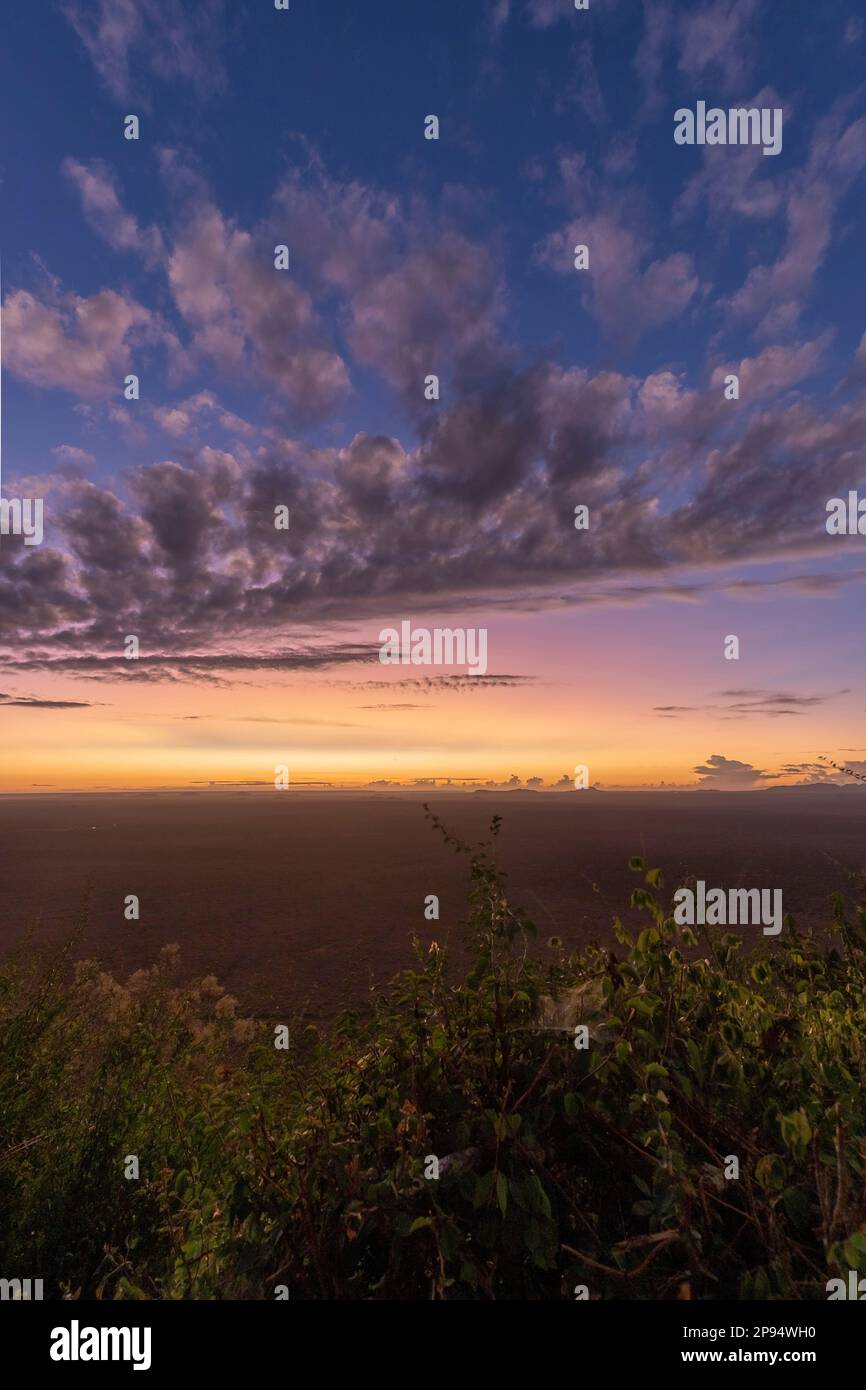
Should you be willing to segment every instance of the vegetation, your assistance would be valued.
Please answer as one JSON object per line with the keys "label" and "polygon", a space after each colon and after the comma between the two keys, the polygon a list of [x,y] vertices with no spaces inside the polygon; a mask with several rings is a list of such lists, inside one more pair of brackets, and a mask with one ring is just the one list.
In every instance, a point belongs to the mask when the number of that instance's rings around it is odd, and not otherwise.
{"label": "vegetation", "polygon": [[[783,934],[749,951],[735,934],[677,927],[663,901],[661,875],[635,858],[632,904],[647,916],[636,938],[616,921],[617,952],[593,948],[568,956],[554,937],[529,949],[531,923],[508,903],[496,854],[497,818],[488,844],[472,847],[455,840],[431,814],[435,826],[470,865],[469,969],[456,974],[444,946],[416,949],[417,967],[398,976],[365,1014],[346,1014],[322,1035],[310,1026],[292,1030],[289,1050],[275,1049],[273,1025],[241,1018],[214,978],[179,985],[172,946],[152,969],[119,983],[91,963],[71,965],[74,946],[42,960],[30,945],[0,968],[0,1268],[5,1277],[43,1277],[47,1296],[187,1299],[270,1298],[343,1299],[571,1299],[585,1285],[591,1298],[824,1298],[827,1279],[866,1271],[866,912],[835,899],[832,942],[803,936],[788,919]],[[129,1154],[139,1157],[139,1179],[124,1177]]]}

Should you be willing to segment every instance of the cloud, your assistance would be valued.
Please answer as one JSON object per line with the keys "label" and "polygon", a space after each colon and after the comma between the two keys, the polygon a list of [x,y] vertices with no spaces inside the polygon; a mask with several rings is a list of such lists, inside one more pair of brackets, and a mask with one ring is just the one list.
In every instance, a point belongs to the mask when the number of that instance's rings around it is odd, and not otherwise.
{"label": "cloud", "polygon": [[692,771],[699,776],[698,786],[703,788],[724,789],[740,789],[754,785],[759,782],[775,780],[779,774],[771,774],[756,768],[750,764],[727,758],[722,755],[712,754],[705,765],[694,767]]}
{"label": "cloud", "polygon": [[423,401],[423,384],[428,373],[445,374],[446,370],[483,370],[491,358],[501,306],[488,248],[472,243],[454,231],[445,231],[428,245],[413,247],[386,275],[370,278],[352,290],[349,333],[352,350],[359,360],[378,369],[404,396]]}
{"label": "cloud", "polygon": [[[690,178],[673,205],[673,222],[677,226],[704,207],[717,238],[723,243],[741,234],[752,237],[756,235],[754,229],[740,233],[737,217],[747,218],[754,222],[768,221],[784,211],[790,176],[781,177],[774,172],[774,160],[765,158],[761,146],[743,145],[739,146],[704,146],[699,171]],[[772,86],[765,86],[749,98],[737,103],[747,108],[783,108],[785,121],[794,114],[791,101],[784,101]]]}
{"label": "cloud", "polygon": [[306,169],[288,172],[276,192],[270,232],[289,242],[315,291],[340,297],[344,308],[347,341],[356,360],[375,370],[399,392],[415,417],[432,414],[423,394],[425,377],[432,372],[463,390],[506,359],[507,354],[497,338],[505,308],[501,254],[494,240],[468,238],[445,210],[432,207],[419,196],[410,201],[356,181],[340,182],[332,177],[312,152]]}
{"label": "cloud", "polygon": [[163,237],[157,227],[142,229],[134,216],[123,209],[110,171],[103,161],[93,160],[86,164],[69,156],[63,163],[62,170],[79,194],[84,215],[94,230],[116,250],[136,253],[150,266],[155,265],[164,253]]}
{"label": "cloud", "polygon": [[95,457],[87,451],[76,446],[64,444],[52,448],[51,452],[57,460],[63,476],[71,478],[79,477],[87,470],[95,467]]}
{"label": "cloud", "polygon": [[[51,509],[49,542],[36,556],[7,537],[0,553],[0,640],[25,645],[44,638],[98,652],[119,632],[148,631],[154,611],[177,650],[220,648],[228,634],[254,651],[271,644],[274,630],[339,620],[360,620],[434,604],[448,614],[582,604],[638,603],[661,595],[693,602],[720,588],[743,596],[787,590],[831,594],[840,584],[863,582],[863,567],[746,579],[718,571],[742,559],[779,560],[813,552],[833,561],[825,529],[826,499],[845,491],[866,425],[866,401],[820,407],[802,400],[753,408],[733,420],[716,392],[686,391],[676,373],[656,373],[642,382],[607,371],[595,375],[544,364],[521,373],[504,372],[494,384],[443,408],[425,439],[407,450],[396,438],[358,434],[343,448],[315,448],[278,433],[242,456],[207,443],[129,472],[121,495],[86,481],[66,481]],[[208,397],[182,402],[183,425],[220,419]],[[515,677],[445,677],[442,689],[482,689],[484,681],[513,685]],[[573,527],[574,500],[592,507],[592,528],[577,537]],[[290,507],[291,531],[274,529],[274,505]],[[394,551],[395,517],[412,548]],[[666,481],[676,490],[674,506],[661,505]]]}
{"label": "cloud", "polygon": [[838,775],[838,785],[850,785],[845,779],[853,779],[859,782],[866,782],[866,762],[856,761],[852,763],[847,760],[841,765],[823,755],[819,755],[822,764],[825,764],[828,769],[833,768]]}
{"label": "cloud", "polygon": [[41,387],[58,388],[86,398],[120,393],[134,346],[165,342],[169,337],[159,317],[127,295],[106,289],[86,298],[60,291],[54,283],[43,300],[25,290],[11,290],[3,302],[4,366],[21,379]]}
{"label": "cloud", "polygon": [[526,683],[534,682],[537,678],[533,676],[525,676],[493,674],[474,676],[462,673],[444,676],[412,678],[390,681],[368,681],[361,683],[354,683],[356,688],[377,689],[413,689],[431,691],[466,693],[476,689],[518,687]]}
{"label": "cloud", "polygon": [[777,261],[753,266],[742,286],[726,302],[731,322],[753,322],[760,337],[776,337],[795,329],[810,294],[815,274],[823,264],[831,244],[834,217],[839,204],[866,167],[866,116],[847,122],[845,103],[839,103],[832,113],[819,120],[805,166],[787,177],[784,197],[785,239]]}
{"label": "cloud", "polygon": [[214,421],[228,433],[245,438],[253,436],[256,432],[255,427],[239,416],[223,408],[212,391],[203,390],[173,406],[157,406],[153,408],[153,415],[162,429],[176,439],[189,439],[200,426]]}
{"label": "cloud", "polygon": [[808,708],[820,705],[838,696],[850,693],[847,689],[823,695],[800,696],[782,692],[771,692],[760,690],[739,689],[722,692],[723,696],[731,698],[740,703],[741,707],[753,707],[786,706]]}
{"label": "cloud", "polygon": [[643,92],[640,120],[645,120],[656,114],[664,104],[667,94],[663,81],[665,57],[673,34],[673,13],[669,0],[643,0],[643,31],[634,60],[634,68],[639,78]]}
{"label": "cloud", "polygon": [[[551,26],[567,16],[568,10],[562,0],[526,0],[527,9],[531,24],[536,27],[546,28]],[[569,3],[568,8],[573,11],[573,6]]]}
{"label": "cloud", "polygon": [[865,331],[860,340],[847,375],[842,383],[842,387],[847,389],[862,387],[866,380],[866,333]]}
{"label": "cloud", "polygon": [[800,714],[810,709],[818,707],[850,691],[845,690],[819,695],[801,696],[787,693],[761,690],[732,690],[720,692],[724,703],[712,702],[693,705],[669,705],[655,706],[654,711],[669,719],[685,713],[712,712],[723,718],[742,718],[755,715],[770,718],[777,718]]}
{"label": "cloud", "polygon": [[169,460],[137,470],[133,476],[132,487],[141,508],[142,519],[149,527],[163,563],[188,577],[226,530],[224,514],[217,507],[219,484],[204,470],[193,471]]}
{"label": "cloud", "polygon": [[800,779],[795,785],[824,786],[839,786],[845,784],[845,779],[841,772],[834,772],[819,763],[782,764],[779,772],[780,777],[796,776]]}
{"label": "cloud", "polygon": [[328,346],[310,293],[286,272],[275,271],[273,246],[282,242],[256,237],[225,219],[213,204],[197,200],[192,215],[173,240],[167,262],[168,280],[177,308],[192,333],[191,347],[200,358],[211,359],[227,375],[249,367],[267,380],[299,419],[307,421],[327,416],[350,388],[349,374],[344,360]]}
{"label": "cloud", "polygon": [[245,652],[216,652],[198,653],[176,652],[144,653],[135,661],[127,661],[123,655],[90,654],[86,655],[65,654],[61,651],[12,655],[0,661],[0,666],[10,672],[35,670],[73,675],[98,680],[115,679],[153,681],[213,681],[222,676],[234,677],[251,673],[290,673],[331,668],[336,665],[353,664],[378,658],[378,649],[355,644],[329,644],[270,655]]}
{"label": "cloud", "polygon": [[[812,402],[803,385],[823,367],[830,335],[771,344],[738,361],[749,409],[732,410],[719,389],[721,364],[698,368],[695,386],[682,366],[666,363],[647,375],[564,366],[507,342],[502,247],[467,236],[453,220],[460,198],[432,210],[422,196],[410,203],[379,188],[333,179],[314,153],[281,180],[271,210],[250,231],[222,213],[193,167],[174,151],[160,160],[177,208],[160,265],[189,338],[189,362],[221,367],[234,383],[265,385],[272,412],[260,430],[224,409],[211,385],[176,400],[143,402],[134,414],[116,401],[125,366],[159,345],[174,363],[180,346],[163,321],[127,296],[107,290],[84,300],[50,283],[38,296],[14,289],[5,302],[8,367],[36,385],[61,385],[86,397],[74,408],[96,427],[108,417],[129,433],[158,425],[165,448],[106,488],[73,477],[87,458],[56,452],[64,476],[54,478],[48,542],[36,556],[8,537],[0,551],[0,641],[25,647],[41,643],[101,656],[122,632],[147,632],[160,614],[161,652],[224,651],[229,640],[254,656],[272,649],[274,632],[322,630],[323,624],[431,608],[453,614],[644,602],[660,596],[695,603],[719,588],[742,597],[787,590],[820,594],[863,579],[862,568],[836,568],[824,527],[826,499],[847,490],[866,426],[866,400]],[[607,187],[575,156],[560,160],[556,186],[575,224],[597,228],[603,284],[586,290],[589,308],[612,332],[646,330],[687,309],[702,290],[691,262],[655,258],[643,200],[628,189]],[[351,389],[348,366],[327,337],[324,304],[356,359],[392,385],[410,411],[409,428],[391,433],[342,430],[335,413]],[[819,554],[828,562],[753,580],[721,572],[742,561],[778,561]],[[510,676],[441,678],[407,689],[459,691],[520,683]],[[835,172],[858,168],[858,135],[838,111]],[[133,246],[141,232],[110,199],[101,207],[116,240]],[[446,390],[431,411],[420,386],[431,362],[442,369]],[[272,253],[278,232],[291,248],[293,273],[275,272]],[[591,508],[591,529],[577,536],[572,517],[579,502]],[[103,192],[113,186],[105,170],[78,164]],[[304,440],[295,429],[311,418],[332,427]],[[290,508],[291,530],[275,530],[274,507]],[[829,140],[830,126],[808,155],[811,169]],[[558,232],[566,252],[575,229]]]}
{"label": "cloud", "polygon": [[[695,298],[701,285],[691,254],[680,250],[654,259],[650,237],[646,234],[647,211],[636,191],[607,189],[587,167],[583,156],[566,156],[560,160],[561,194],[573,213],[568,223],[542,240],[535,249],[538,261],[559,274],[571,277],[589,313],[596,318],[607,335],[630,348],[643,334],[681,315]],[[574,267],[574,247],[585,244],[589,254],[589,268],[578,272]]]}
{"label": "cloud", "polygon": [[834,334],[828,331],[818,339],[791,346],[776,345],[765,348],[756,358],[745,358],[737,365],[716,368],[711,377],[711,384],[721,391],[726,376],[732,371],[738,375],[741,393],[751,401],[759,396],[784,389],[814,375]]}
{"label": "cloud", "polygon": [[[707,450],[703,481],[691,497],[670,518],[678,529],[683,543],[674,545],[681,561],[688,553],[700,564],[699,553],[743,557],[748,553],[780,556],[822,547],[827,498],[849,487],[851,457],[857,430],[866,424],[866,411],[861,403],[831,411],[798,401],[751,414],[738,435]],[[756,501],[759,495],[774,511],[761,522]],[[784,485],[776,469],[783,468]],[[704,530],[698,545],[699,528]]]}
{"label": "cloud", "polygon": [[708,0],[703,4],[689,8],[679,21],[679,70],[694,84],[712,79],[726,90],[740,90],[752,67],[756,49],[751,34],[752,23],[758,11],[759,0]]}
{"label": "cloud", "polygon": [[93,702],[74,700],[56,700],[33,697],[17,697],[3,693],[0,696],[0,708],[50,709],[54,710],[59,709],[94,708]]}
{"label": "cloud", "polygon": [[490,26],[494,33],[498,33],[507,25],[510,14],[510,0],[488,0],[488,19]]}
{"label": "cloud", "polygon": [[358,709],[369,711],[387,711],[396,710],[400,711],[415,710],[426,710],[431,708],[431,706],[411,703],[381,703],[375,704],[357,706]]}
{"label": "cloud", "polygon": [[604,127],[608,120],[608,114],[595,64],[593,58],[592,44],[590,38],[584,38],[575,45],[573,52],[573,64],[575,72],[575,80],[569,90],[569,98],[575,101],[589,121],[598,128]]}
{"label": "cloud", "polygon": [[145,91],[144,77],[191,86],[198,97],[204,97],[221,88],[225,77],[221,56],[223,0],[209,0],[207,5],[185,5],[182,0],[86,0],[67,0],[62,8],[111,97],[118,102],[135,97],[141,102]]}

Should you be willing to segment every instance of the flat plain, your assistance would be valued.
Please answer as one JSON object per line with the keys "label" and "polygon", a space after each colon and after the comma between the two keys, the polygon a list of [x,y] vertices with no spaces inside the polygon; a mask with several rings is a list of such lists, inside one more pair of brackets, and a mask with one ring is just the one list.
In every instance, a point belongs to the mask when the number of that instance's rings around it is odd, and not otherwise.
{"label": "flat plain", "polygon": [[[88,923],[76,952],[97,958],[121,977],[153,962],[164,944],[179,943],[183,975],[214,973],[251,1013],[307,1006],[313,1015],[329,1015],[342,1002],[362,1003],[369,988],[412,962],[411,936],[457,944],[466,907],[467,858],[448,849],[424,817],[423,797],[408,794],[195,790],[0,795],[1,953],[30,925],[41,940],[66,931],[84,900],[89,899]],[[830,894],[838,889],[855,898],[866,863],[866,789],[803,788],[739,793],[648,792],[427,794],[430,805],[454,833],[473,841],[484,839],[493,815],[503,817],[497,855],[508,874],[508,895],[535,921],[541,951],[554,934],[571,948],[593,940],[610,943],[612,916],[638,921],[626,908],[636,880],[627,860],[637,853],[664,872],[665,894],[698,877],[713,887],[780,888],[798,926],[823,931],[830,925]],[[124,899],[132,893],[140,898],[140,921],[124,920]],[[431,893],[440,897],[440,921],[425,921],[424,900]]]}

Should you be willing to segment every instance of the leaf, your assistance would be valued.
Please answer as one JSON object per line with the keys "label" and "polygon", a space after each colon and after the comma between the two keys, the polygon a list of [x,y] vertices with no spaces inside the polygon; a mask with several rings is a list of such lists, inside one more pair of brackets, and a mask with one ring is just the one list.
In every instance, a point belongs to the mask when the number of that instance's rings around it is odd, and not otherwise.
{"label": "leaf", "polygon": [[845,1261],[849,1267],[860,1272],[866,1270],[866,1237],[858,1232],[843,1243],[842,1250]]}
{"label": "leaf", "polygon": [[149,1295],[143,1290],[124,1275],[120,1277],[118,1284],[116,1297],[120,1300],[126,1299],[138,1301],[149,1299]]}
{"label": "leaf", "polygon": [[496,1194],[498,1203],[503,1217],[506,1213],[508,1197],[508,1183],[504,1174],[499,1173],[496,1178]]}
{"label": "leaf", "polygon": [[782,1203],[786,1214],[794,1227],[799,1231],[804,1233],[810,1228],[811,1204],[808,1197],[801,1188],[792,1186],[785,1189],[782,1195]]}
{"label": "leaf", "polygon": [[788,1114],[780,1117],[780,1124],[783,1141],[791,1149],[798,1152],[803,1152],[807,1146],[812,1136],[812,1131],[804,1109],[800,1108]]}

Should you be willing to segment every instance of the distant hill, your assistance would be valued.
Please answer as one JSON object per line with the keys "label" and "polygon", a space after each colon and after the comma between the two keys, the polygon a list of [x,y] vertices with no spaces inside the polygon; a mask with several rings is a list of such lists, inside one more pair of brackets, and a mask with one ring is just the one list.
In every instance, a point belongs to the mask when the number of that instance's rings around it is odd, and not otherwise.
{"label": "distant hill", "polygon": [[534,797],[540,794],[538,790],[533,788],[504,788],[499,790],[482,788],[474,791],[472,795],[476,797],[501,797],[502,795],[515,796],[527,796]]}
{"label": "distant hill", "polygon": [[[577,788],[547,788],[543,789],[518,787],[514,788],[491,789],[485,788],[477,789],[470,794],[476,797],[499,797],[503,795],[512,796],[532,796],[545,795],[552,791],[562,795],[565,791],[577,791]],[[588,792],[599,792],[600,788],[592,786],[582,789],[581,794]]]}
{"label": "distant hill", "polygon": [[776,786],[763,789],[768,792],[781,793],[793,793],[838,792],[847,791],[865,785],[852,780],[843,784],[827,783],[807,783],[790,786]]}

